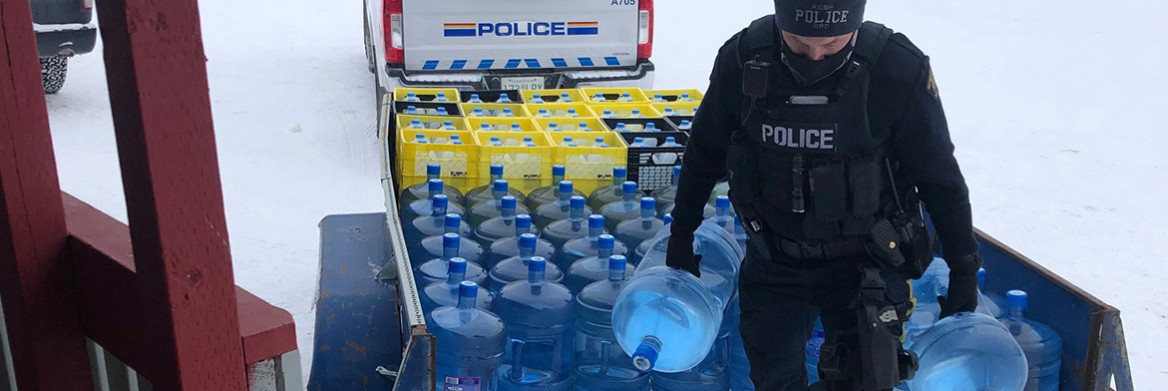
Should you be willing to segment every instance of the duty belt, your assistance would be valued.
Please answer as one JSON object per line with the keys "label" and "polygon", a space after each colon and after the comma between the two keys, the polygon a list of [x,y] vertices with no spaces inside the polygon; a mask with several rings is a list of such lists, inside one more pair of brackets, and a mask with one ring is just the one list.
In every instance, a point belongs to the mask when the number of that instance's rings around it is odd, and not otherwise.
{"label": "duty belt", "polygon": [[811,243],[787,239],[779,236],[775,236],[778,250],[789,257],[797,259],[821,259],[832,260],[856,256],[866,253],[863,238],[851,238],[836,242],[816,243]]}

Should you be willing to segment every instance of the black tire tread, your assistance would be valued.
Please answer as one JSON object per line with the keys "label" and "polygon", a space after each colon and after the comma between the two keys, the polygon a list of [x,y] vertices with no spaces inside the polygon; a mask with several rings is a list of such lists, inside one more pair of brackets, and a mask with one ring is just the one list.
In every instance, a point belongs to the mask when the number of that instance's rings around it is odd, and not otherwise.
{"label": "black tire tread", "polygon": [[52,57],[40,58],[43,86],[46,94],[55,94],[62,89],[66,80],[67,73],[68,57],[58,55]]}

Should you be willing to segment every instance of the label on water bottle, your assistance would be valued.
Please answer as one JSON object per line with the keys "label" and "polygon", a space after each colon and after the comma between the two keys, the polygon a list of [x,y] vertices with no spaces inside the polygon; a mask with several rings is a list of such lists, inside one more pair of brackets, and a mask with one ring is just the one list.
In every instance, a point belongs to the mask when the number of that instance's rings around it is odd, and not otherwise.
{"label": "label on water bottle", "polygon": [[445,378],[443,391],[480,391],[481,383],[481,377],[461,377],[447,376]]}

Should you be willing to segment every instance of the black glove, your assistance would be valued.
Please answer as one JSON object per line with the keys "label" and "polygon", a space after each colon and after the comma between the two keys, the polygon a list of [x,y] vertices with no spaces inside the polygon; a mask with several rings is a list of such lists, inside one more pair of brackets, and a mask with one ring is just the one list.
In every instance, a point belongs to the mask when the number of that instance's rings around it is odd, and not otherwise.
{"label": "black glove", "polygon": [[672,235],[669,239],[667,247],[666,262],[667,266],[689,272],[695,276],[700,277],[699,265],[702,257],[693,253],[693,236],[684,237],[679,235]]}
{"label": "black glove", "polygon": [[976,310],[978,303],[978,282],[977,271],[982,267],[982,259],[979,254],[974,253],[953,259],[947,258],[946,260],[951,268],[948,292],[948,297],[938,297],[941,308],[940,318],[946,317],[959,312],[971,312]]}

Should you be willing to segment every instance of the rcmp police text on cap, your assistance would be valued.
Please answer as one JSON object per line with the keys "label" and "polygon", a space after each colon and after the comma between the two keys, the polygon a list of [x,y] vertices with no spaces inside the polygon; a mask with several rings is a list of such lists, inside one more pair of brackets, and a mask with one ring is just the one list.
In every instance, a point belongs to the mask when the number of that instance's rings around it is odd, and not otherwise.
{"label": "rcmp police text on cap", "polygon": [[828,37],[844,35],[859,29],[863,22],[866,0],[775,0],[776,10],[776,23],[780,29],[796,35],[811,37]]}

